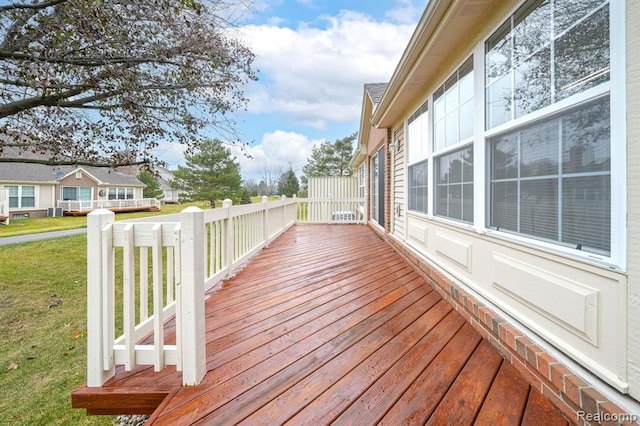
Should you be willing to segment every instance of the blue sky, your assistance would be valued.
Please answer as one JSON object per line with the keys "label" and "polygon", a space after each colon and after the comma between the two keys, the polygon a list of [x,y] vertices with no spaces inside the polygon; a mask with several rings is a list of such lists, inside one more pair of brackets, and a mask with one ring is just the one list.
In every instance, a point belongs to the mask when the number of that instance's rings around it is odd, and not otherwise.
{"label": "blue sky", "polygon": [[[259,80],[245,87],[245,93],[249,99],[248,111],[237,115],[239,136],[250,145],[248,150],[254,159],[249,159],[234,150],[242,169],[243,177],[259,181],[266,171],[287,170],[290,165],[299,176],[314,145],[326,140],[332,141],[349,135],[358,130],[364,83],[382,83],[389,80],[426,5],[426,1],[408,0],[255,0],[252,12],[239,21],[238,35],[256,54],[255,68],[259,70]],[[172,169],[183,161],[178,145],[165,146],[159,152]]]}

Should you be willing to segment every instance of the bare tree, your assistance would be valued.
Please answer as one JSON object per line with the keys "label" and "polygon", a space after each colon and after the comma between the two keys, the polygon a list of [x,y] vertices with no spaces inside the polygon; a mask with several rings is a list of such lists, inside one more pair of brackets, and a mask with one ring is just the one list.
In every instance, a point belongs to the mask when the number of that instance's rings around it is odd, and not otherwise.
{"label": "bare tree", "polygon": [[282,168],[273,166],[265,166],[261,179],[264,184],[263,190],[267,193],[259,195],[272,195],[277,193],[277,188],[280,177],[282,174]]}
{"label": "bare tree", "polygon": [[151,166],[161,164],[152,151],[163,141],[186,144],[189,154],[198,146],[205,130],[224,134],[226,140],[234,140],[234,123],[228,114],[245,106],[247,101],[242,90],[243,83],[257,79],[252,67],[254,54],[233,35],[233,23],[241,6],[247,8],[251,0],[232,1],[217,0],[17,0],[0,7],[0,149],[10,146],[45,155],[46,160],[0,157],[0,161],[27,161],[54,164],[87,164],[109,166],[140,164]]}

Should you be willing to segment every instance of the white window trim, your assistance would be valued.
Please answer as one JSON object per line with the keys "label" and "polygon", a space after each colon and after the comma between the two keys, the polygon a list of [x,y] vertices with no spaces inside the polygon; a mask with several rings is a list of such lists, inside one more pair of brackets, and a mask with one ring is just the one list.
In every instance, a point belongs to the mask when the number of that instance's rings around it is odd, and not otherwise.
{"label": "white window trim", "polygon": [[[429,217],[433,202],[431,196],[432,189],[430,183],[432,174],[433,130],[433,118],[432,109],[433,105],[432,96],[428,96],[427,99],[422,99],[417,106],[404,122],[404,134],[405,148],[404,157],[405,168],[404,172],[406,177],[405,188],[406,199],[403,208],[409,214],[415,215],[419,217]],[[409,167],[423,162],[427,160],[427,211],[423,212],[409,209],[410,201]],[[409,151],[412,143],[409,137],[409,118],[425,105],[427,110],[421,115],[425,115],[427,126],[426,149],[426,153],[424,157],[412,162],[409,161]]]}
{"label": "white window trim", "polygon": [[[5,184],[5,188],[14,187],[18,188],[18,207],[10,207],[10,209],[29,210],[37,210],[39,203],[39,185],[33,184]],[[22,207],[22,198],[23,200],[22,191],[23,187],[34,187],[34,206],[26,207]],[[7,198],[7,205],[9,205],[9,198]]]}
{"label": "white window trim", "polygon": [[[484,117],[484,109],[480,116],[477,115],[478,105],[478,90],[484,92],[484,83],[478,88],[478,74],[481,74],[482,80],[484,75],[484,41],[475,48],[453,67],[452,71],[437,85],[435,90],[430,93],[429,100],[429,110],[428,123],[431,130],[430,135],[428,157],[428,172],[431,179],[428,186],[428,193],[429,201],[427,217],[431,220],[438,221],[465,229],[475,229],[477,221],[476,184],[478,175],[476,155],[476,148],[478,136],[478,122],[480,117]],[[474,86],[473,97],[474,111],[473,136],[461,140],[454,144],[446,146],[436,151],[435,146],[435,118],[434,93],[469,59],[473,55],[472,63],[473,67],[471,71]],[[471,223],[436,215],[435,210],[436,201],[435,196],[436,178],[435,174],[436,168],[435,163],[437,159],[448,154],[465,148],[470,146],[474,152],[474,182],[474,207],[474,218]],[[482,69],[482,73],[477,73],[478,69]],[[484,126],[484,120],[480,123]]]}
{"label": "white window trim", "polygon": [[626,17],[625,2],[610,1],[610,67],[611,131],[611,184],[612,188],[611,195],[611,249],[610,262],[625,272],[627,268],[627,229],[626,225],[627,209],[627,164],[626,160],[627,138],[626,118],[627,114],[626,75]]}
{"label": "white window trim", "polygon": [[[473,187],[477,197],[484,191],[482,202],[483,206],[482,214],[474,210],[477,232],[506,241],[605,267],[619,271],[626,271],[626,249],[627,245],[626,224],[627,201],[626,134],[626,66],[625,9],[624,4],[609,1],[610,25],[610,81],[591,88],[545,107],[489,129],[485,131],[485,84],[484,80],[485,68],[485,44],[494,32],[498,30],[505,20],[499,21],[472,51],[476,54],[481,48],[482,72],[480,77],[476,76],[473,83],[482,78],[482,104],[478,105],[478,98],[476,98],[476,108],[482,108],[482,120],[476,119],[476,126],[481,121],[481,148],[484,161],[480,164],[475,158],[480,151],[474,153],[474,180],[481,173],[482,188]],[[610,176],[611,182],[611,244],[609,256],[603,256],[523,236],[487,228],[486,221],[487,197],[490,193],[487,189],[487,175],[489,168],[486,156],[486,141],[491,137],[528,124],[558,113],[568,108],[575,107],[608,93],[610,97],[611,111],[610,110],[611,164]],[[526,2],[521,1],[511,9],[507,16],[511,17],[515,11]],[[484,216],[482,222],[478,222],[479,216]],[[613,141],[623,141],[623,143],[613,143]],[[477,94],[476,86],[473,94]],[[475,203],[474,209],[480,205]],[[474,58],[474,68],[477,63]]]}

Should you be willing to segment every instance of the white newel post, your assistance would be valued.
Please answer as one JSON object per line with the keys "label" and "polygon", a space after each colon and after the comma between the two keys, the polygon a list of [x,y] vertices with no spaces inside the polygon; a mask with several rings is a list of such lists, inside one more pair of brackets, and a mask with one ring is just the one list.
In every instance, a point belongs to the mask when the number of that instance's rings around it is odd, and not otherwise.
{"label": "white newel post", "polygon": [[293,194],[293,201],[294,199],[293,209],[292,222],[295,223],[297,219],[298,213],[298,205],[297,194]]}
{"label": "white newel post", "polygon": [[233,227],[233,220],[231,212],[231,208],[233,204],[232,200],[228,199],[224,199],[222,207],[227,210],[227,218],[225,222],[224,253],[224,261],[227,268],[227,275],[232,275],[232,268],[234,261],[234,251],[235,245]]}
{"label": "white newel post", "polygon": [[266,196],[262,196],[263,210],[264,208],[263,217],[263,240],[266,248],[267,247],[269,246],[269,218],[268,197]]}
{"label": "white newel post", "polygon": [[181,305],[180,309],[181,321],[182,361],[183,385],[190,386],[199,384],[206,372],[205,322],[204,293],[205,232],[204,225],[204,214],[202,210],[193,206],[182,211],[180,220],[181,224],[181,264],[180,297]]}
{"label": "white newel post", "polygon": [[[103,253],[103,249],[111,251],[111,247],[103,247],[102,236],[102,231],[104,227],[115,221],[115,213],[105,209],[100,209],[87,214],[87,370],[87,387],[100,387],[115,374],[115,368],[113,362],[113,354],[107,354],[108,346],[105,342],[107,337],[114,334],[114,324],[104,320],[109,316],[105,304],[105,300],[108,296],[105,287],[109,284],[103,281],[112,274],[104,270],[109,265],[103,265],[103,256],[112,256],[112,252]],[[111,362],[107,362],[110,356]]]}

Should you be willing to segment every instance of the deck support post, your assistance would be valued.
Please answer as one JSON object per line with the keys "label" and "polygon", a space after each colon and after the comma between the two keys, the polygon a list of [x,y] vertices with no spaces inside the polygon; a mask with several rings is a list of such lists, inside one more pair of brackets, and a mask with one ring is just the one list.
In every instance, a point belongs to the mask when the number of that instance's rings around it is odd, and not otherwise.
{"label": "deck support post", "polygon": [[111,248],[103,246],[102,232],[106,225],[115,222],[115,213],[105,209],[100,209],[87,214],[87,346],[87,387],[100,387],[115,374],[115,368],[113,362],[109,363],[105,361],[106,339],[113,334],[113,330],[109,331],[106,327],[114,327],[114,323],[109,324],[104,318],[111,318],[108,314],[105,304],[107,295],[105,288],[109,283],[105,282],[109,275],[103,273],[107,267],[103,262],[105,256],[109,256],[113,254],[105,252]]}
{"label": "deck support post", "polygon": [[181,224],[181,265],[180,296],[181,306],[179,310],[181,317],[180,321],[182,348],[182,363],[183,385],[190,386],[199,384],[204,377],[206,370],[205,323],[204,291],[205,243],[204,212],[199,208],[192,206],[182,211],[180,220]]}

